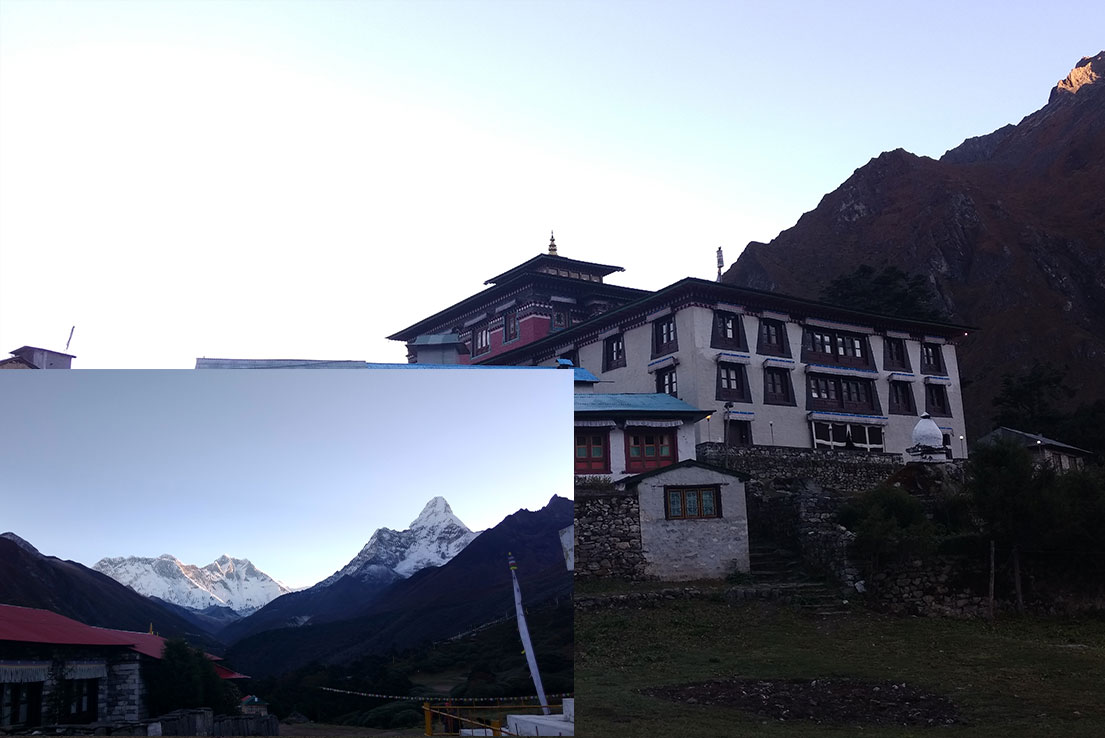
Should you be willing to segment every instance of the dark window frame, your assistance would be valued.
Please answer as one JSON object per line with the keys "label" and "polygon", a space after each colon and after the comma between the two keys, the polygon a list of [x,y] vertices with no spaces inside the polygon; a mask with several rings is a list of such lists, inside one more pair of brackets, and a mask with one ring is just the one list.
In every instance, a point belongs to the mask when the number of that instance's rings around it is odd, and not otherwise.
{"label": "dark window frame", "polygon": [[[724,517],[721,500],[721,485],[699,485],[695,486],[664,486],[663,493],[665,520],[698,520],[719,519]],[[703,493],[708,493],[712,500],[710,513],[704,513],[705,506]],[[689,503],[693,499],[693,515],[689,511]],[[672,506],[673,496],[679,500],[678,505]]]}
{"label": "dark window frame", "polygon": [[678,397],[678,391],[677,368],[674,366],[658,369],[655,373],[656,393],[661,394],[668,394],[674,397]]}
{"label": "dark window frame", "polygon": [[938,384],[925,384],[925,405],[926,411],[930,416],[937,417],[952,417],[950,401],[948,396],[947,389],[944,385]]}
{"label": "dark window frame", "polygon": [[899,370],[909,372],[911,369],[907,346],[904,339],[900,338],[888,336],[884,338],[884,350],[883,365],[885,370]]}
{"label": "dark window frame", "polygon": [[64,720],[69,723],[84,724],[95,722],[98,718],[99,679],[91,679],[65,680],[62,683],[62,702],[64,706]]}
{"label": "dark window frame", "polygon": [[42,725],[42,715],[44,682],[10,682],[0,684],[0,703],[6,702],[11,710],[9,723],[2,725],[6,728],[36,727]]}
{"label": "dark window frame", "polygon": [[676,327],[675,314],[672,313],[652,321],[652,358],[676,352],[678,348],[678,338]]}
{"label": "dark window frame", "polygon": [[916,416],[916,403],[911,382],[893,380],[889,382],[888,409],[889,414]]}
{"label": "dark window frame", "polygon": [[[765,367],[763,378],[763,403],[773,405],[797,406],[795,398],[790,370],[777,367]],[[768,379],[771,377],[777,378],[778,382]]]}
{"label": "dark window frame", "polygon": [[[615,335],[607,337],[603,343],[603,371],[608,371],[627,366],[625,351],[625,337],[624,333],[619,333]],[[618,350],[615,356],[614,350],[615,346]]]}
{"label": "dark window frame", "polygon": [[943,358],[942,346],[939,344],[924,342],[921,345],[921,374],[938,375],[942,376],[946,375],[946,370]]}
{"label": "dark window frame", "polygon": [[807,409],[812,411],[849,412],[860,414],[879,414],[880,406],[874,381],[860,377],[844,376],[828,374],[811,373],[806,375],[807,399]]}
{"label": "dark window frame", "polygon": [[752,403],[751,392],[748,384],[746,368],[744,364],[735,362],[717,362],[715,399],[729,401],[748,403]]}
{"label": "dark window frame", "polygon": [[482,355],[491,351],[491,331],[489,323],[484,323],[473,328],[472,337],[472,356],[477,356]]}
{"label": "dark window frame", "polygon": [[731,349],[747,351],[747,344],[743,327],[743,322],[739,314],[727,311],[715,310],[713,316],[711,343],[712,348]]}
{"label": "dark window frame", "polygon": [[815,363],[857,368],[874,368],[868,335],[808,326],[803,329],[802,361],[806,363]]}
{"label": "dark window frame", "polygon": [[[785,357],[789,358],[791,355],[786,325],[783,321],[774,319],[761,318],[758,331],[757,353],[761,354]],[[772,333],[774,333],[774,340],[772,340]]]}
{"label": "dark window frame", "polygon": [[518,339],[518,323],[517,312],[510,311],[503,314],[503,331],[502,335],[504,344]]}

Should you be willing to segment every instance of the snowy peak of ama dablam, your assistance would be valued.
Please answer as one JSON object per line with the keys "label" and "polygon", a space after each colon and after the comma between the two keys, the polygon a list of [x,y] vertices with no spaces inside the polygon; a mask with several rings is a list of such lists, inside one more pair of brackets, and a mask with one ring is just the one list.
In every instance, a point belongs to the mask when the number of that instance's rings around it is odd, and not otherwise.
{"label": "snowy peak of ama dablam", "polygon": [[247,559],[238,559],[224,555],[203,568],[181,562],[172,555],[165,554],[157,558],[129,557],[106,558],[99,561],[93,568],[148,597],[156,597],[171,603],[196,610],[203,610],[213,606],[230,608],[241,615],[250,614],[291,589],[258,569]]}
{"label": "snowy peak of ama dablam", "polygon": [[328,586],[344,576],[351,576],[365,581],[405,578],[426,567],[443,565],[455,556],[480,534],[468,528],[453,512],[447,501],[440,495],[430,500],[406,530],[396,531],[386,527],[377,529],[358,555],[342,569],[321,583],[322,586]]}

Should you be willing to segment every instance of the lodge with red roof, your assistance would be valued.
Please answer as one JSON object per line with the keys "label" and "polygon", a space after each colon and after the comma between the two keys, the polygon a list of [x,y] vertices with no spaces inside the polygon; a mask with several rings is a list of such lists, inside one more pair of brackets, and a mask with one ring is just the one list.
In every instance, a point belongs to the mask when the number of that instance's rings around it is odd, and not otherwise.
{"label": "lodge with red roof", "polygon": [[[50,724],[82,724],[101,722],[142,720],[149,717],[145,700],[147,692],[142,673],[142,665],[161,659],[166,639],[151,633],[140,633],[89,626],[50,611],[10,605],[0,605],[0,729],[18,729]],[[216,672],[224,679],[246,678],[216,662]],[[220,658],[207,654],[214,661]]]}

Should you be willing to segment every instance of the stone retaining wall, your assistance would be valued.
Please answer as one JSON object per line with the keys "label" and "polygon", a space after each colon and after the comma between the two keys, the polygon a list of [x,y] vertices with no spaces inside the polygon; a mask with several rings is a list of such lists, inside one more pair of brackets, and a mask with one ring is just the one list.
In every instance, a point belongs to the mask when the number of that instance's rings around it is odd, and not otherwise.
{"label": "stone retaining wall", "polygon": [[639,503],[635,493],[613,489],[612,485],[608,487],[576,487],[574,504],[576,561],[575,576],[579,578],[611,578],[640,579],[645,577],[646,563],[642,552]]}
{"label": "stone retaining wall", "polygon": [[987,617],[989,613],[988,596],[988,575],[984,562],[973,561],[962,557],[936,557],[928,561],[916,560],[883,568],[867,580],[867,602],[876,609],[896,614],[931,615],[958,617]]}
{"label": "stone retaining wall", "polygon": [[822,487],[852,493],[863,491],[876,485],[905,465],[901,454],[872,454],[859,452],[764,446],[734,447],[714,442],[698,444],[696,448],[698,461],[744,472],[761,482],[769,483],[773,480],[802,478],[814,480]]}

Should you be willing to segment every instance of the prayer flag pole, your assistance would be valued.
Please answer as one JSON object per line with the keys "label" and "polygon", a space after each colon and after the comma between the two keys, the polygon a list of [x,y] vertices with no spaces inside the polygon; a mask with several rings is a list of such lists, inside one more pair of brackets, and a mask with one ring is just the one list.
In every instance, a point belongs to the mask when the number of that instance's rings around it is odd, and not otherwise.
{"label": "prayer flag pole", "polygon": [[544,714],[551,714],[543,687],[523,610],[520,589],[516,574],[517,564],[512,554],[508,552],[508,561],[511,572],[519,631],[528,665]]}

